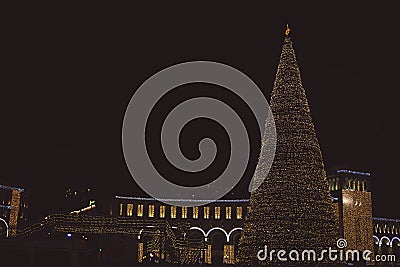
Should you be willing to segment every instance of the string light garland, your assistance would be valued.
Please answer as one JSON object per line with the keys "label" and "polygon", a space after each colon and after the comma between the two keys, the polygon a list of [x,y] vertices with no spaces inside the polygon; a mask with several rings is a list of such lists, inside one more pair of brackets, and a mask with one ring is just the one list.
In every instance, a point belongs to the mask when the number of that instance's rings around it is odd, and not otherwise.
{"label": "string light garland", "polygon": [[[185,201],[190,202],[203,202],[210,203],[211,200],[207,199],[160,199],[141,197],[121,196],[115,196],[116,199],[128,200],[143,201],[153,201],[172,202],[181,202]],[[249,199],[219,199],[211,202],[215,203],[242,203],[249,202]]]}
{"label": "string light garland", "polygon": [[23,188],[16,187],[3,185],[0,185],[0,189],[11,190],[11,191],[15,190],[21,192],[21,193],[25,191]]}
{"label": "string light garland", "polygon": [[31,236],[36,233],[45,232],[79,233],[84,234],[115,234],[138,235],[141,229],[143,229],[142,234],[143,232],[152,233],[161,229],[167,232],[170,227],[167,221],[163,220],[135,220],[125,217],[109,217],[84,215],[68,214],[54,214],[46,217],[42,220],[18,232],[18,237],[24,237]]}
{"label": "string light garland", "polygon": [[[290,30],[288,26],[287,28],[270,103],[276,126],[277,134],[277,142],[275,158],[272,166],[267,176],[265,160],[267,153],[266,149],[269,141],[268,133],[264,133],[259,160],[253,179],[259,179],[266,178],[261,186],[251,194],[249,208],[245,220],[243,233],[239,242],[237,263],[242,266],[255,266],[267,263],[257,260],[257,252],[266,245],[269,249],[284,250],[289,251],[293,249],[300,251],[310,249],[321,251],[329,246],[334,247],[338,236],[338,226],[334,211],[326,177],[322,156],[313,123],[305,91],[303,87],[295,54],[289,34]],[[269,265],[279,265],[283,262],[268,262]],[[305,262],[292,262],[301,265]]]}
{"label": "string light garland", "polygon": [[10,236],[15,236],[17,233],[17,229],[18,219],[20,204],[21,193],[22,191],[18,189],[14,189],[13,191],[12,189],[11,208],[9,218]]}
{"label": "string light garland", "polygon": [[385,218],[373,217],[373,221],[377,221],[390,222],[400,223],[400,219]]}
{"label": "string light garland", "polygon": [[338,173],[345,173],[359,175],[366,176],[370,176],[372,175],[368,172],[365,172],[355,171],[342,169],[340,170],[335,171]]}

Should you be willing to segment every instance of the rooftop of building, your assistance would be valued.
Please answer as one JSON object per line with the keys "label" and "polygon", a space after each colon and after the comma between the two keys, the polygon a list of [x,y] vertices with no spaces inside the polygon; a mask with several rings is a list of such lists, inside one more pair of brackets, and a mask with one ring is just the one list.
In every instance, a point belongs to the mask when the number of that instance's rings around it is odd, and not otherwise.
{"label": "rooftop of building", "polygon": [[249,199],[225,199],[211,200],[203,199],[205,200],[199,199],[158,199],[147,197],[142,197],[122,196],[118,196],[118,195],[114,197],[117,199],[130,200],[143,201],[147,201],[176,202],[201,202],[208,203],[212,202],[221,203],[232,203],[245,202],[249,202]]}
{"label": "rooftop of building", "polygon": [[0,189],[9,190],[16,190],[22,192],[23,192],[26,190],[20,187],[6,185],[0,182]]}

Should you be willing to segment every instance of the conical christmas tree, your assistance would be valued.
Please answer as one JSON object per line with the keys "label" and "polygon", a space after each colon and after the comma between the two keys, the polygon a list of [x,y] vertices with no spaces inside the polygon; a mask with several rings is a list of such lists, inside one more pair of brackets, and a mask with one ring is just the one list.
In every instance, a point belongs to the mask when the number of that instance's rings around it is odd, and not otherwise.
{"label": "conical christmas tree", "polygon": [[[266,177],[261,186],[251,194],[249,208],[245,221],[243,234],[239,242],[237,261],[241,266],[272,265],[292,266],[297,264],[301,265],[308,261],[308,255],[304,263],[301,253],[304,250],[314,250],[319,258],[321,250],[331,247],[334,249],[338,234],[336,220],[329,191],[320,148],[316,135],[308,103],[301,79],[288,29],[287,28],[270,103],[275,122],[277,134],[277,143],[274,161],[268,174],[265,173],[266,150],[268,139],[268,133],[264,133],[259,160],[253,179],[257,180]],[[260,261],[257,256],[259,250],[264,250],[265,244],[268,249],[268,255],[272,249],[276,251],[272,259],[268,256],[265,261]],[[287,263],[277,259],[277,250],[286,250]],[[289,259],[289,253],[292,249],[300,252],[299,258],[294,252]]]}

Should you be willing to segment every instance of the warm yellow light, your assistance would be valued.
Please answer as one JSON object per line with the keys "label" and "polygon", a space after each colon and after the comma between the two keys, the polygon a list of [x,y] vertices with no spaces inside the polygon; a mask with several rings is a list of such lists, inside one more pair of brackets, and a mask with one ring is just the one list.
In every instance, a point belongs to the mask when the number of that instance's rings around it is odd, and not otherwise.
{"label": "warm yellow light", "polygon": [[171,206],[171,218],[176,218],[176,206]]}
{"label": "warm yellow light", "polygon": [[185,218],[183,219],[187,218],[187,207],[182,207],[182,218]]}
{"label": "warm yellow light", "polygon": [[137,215],[138,217],[142,217],[143,215],[143,211],[144,209],[143,204],[139,204],[137,208]]}
{"label": "warm yellow light", "polygon": [[154,205],[149,205],[148,210],[148,217],[153,218],[154,217],[154,213],[155,207]]}
{"label": "warm yellow light", "polygon": [[120,203],[119,211],[119,215],[122,216],[123,214],[123,203]]}
{"label": "warm yellow light", "polygon": [[232,210],[230,206],[227,206],[226,209],[226,219],[231,219],[232,218],[231,215],[232,211],[230,210]]}
{"label": "warm yellow light", "polygon": [[210,209],[210,207],[204,207],[204,219],[209,219]]}
{"label": "warm yellow light", "polygon": [[127,204],[127,216],[132,216],[133,214],[133,204]]}
{"label": "warm yellow light", "polygon": [[214,219],[220,219],[220,208],[218,205],[216,208],[215,206]]}
{"label": "warm yellow light", "polygon": [[242,208],[243,207],[240,206],[236,207],[236,219],[242,219]]}
{"label": "warm yellow light", "polygon": [[160,206],[160,218],[165,218],[165,214],[166,208],[165,206]]}
{"label": "warm yellow light", "polygon": [[349,205],[353,203],[353,200],[351,198],[347,197],[343,197],[343,204],[345,205]]}
{"label": "warm yellow light", "polygon": [[193,219],[198,219],[199,209],[198,207],[193,207]]}
{"label": "warm yellow light", "polygon": [[143,243],[138,243],[138,262],[141,263],[142,263],[144,254],[143,251]]}
{"label": "warm yellow light", "polygon": [[286,36],[289,36],[291,30],[290,29],[287,23],[285,33]]}

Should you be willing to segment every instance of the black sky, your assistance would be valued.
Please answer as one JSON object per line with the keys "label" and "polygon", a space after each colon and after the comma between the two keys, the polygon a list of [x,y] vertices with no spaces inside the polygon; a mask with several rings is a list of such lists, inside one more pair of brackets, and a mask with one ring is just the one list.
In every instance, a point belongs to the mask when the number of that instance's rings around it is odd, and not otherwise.
{"label": "black sky", "polygon": [[[69,187],[95,187],[99,195],[128,194],[142,194],[133,181],[125,165],[121,147],[121,127],[125,109],[136,88],[150,76],[166,67],[182,62],[196,60],[209,60],[228,64],[242,71],[255,81],[269,100],[287,22],[293,30],[291,35],[328,173],[338,168],[344,168],[372,172],[374,184],[373,195],[375,216],[400,217],[398,209],[398,156],[399,146],[398,113],[399,89],[399,36],[396,9],[390,6],[340,5],[335,2],[304,5],[290,4],[284,6],[264,5],[206,4],[201,2],[195,5],[161,5],[124,7],[98,6],[23,6],[3,9],[1,38],[2,48],[2,68],[0,108],[1,133],[0,154],[1,158],[0,179],[26,187],[32,191],[32,208],[42,214],[55,211],[63,190]],[[197,90],[212,93],[218,91],[210,86],[188,86],[187,91],[191,94]],[[218,127],[202,127],[201,121],[196,128],[218,132]],[[258,153],[254,148],[250,167],[255,166]],[[251,167],[246,174],[243,184],[251,178]],[[221,167],[225,164],[222,154]]]}

